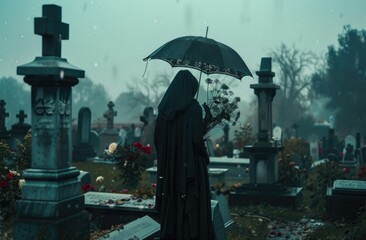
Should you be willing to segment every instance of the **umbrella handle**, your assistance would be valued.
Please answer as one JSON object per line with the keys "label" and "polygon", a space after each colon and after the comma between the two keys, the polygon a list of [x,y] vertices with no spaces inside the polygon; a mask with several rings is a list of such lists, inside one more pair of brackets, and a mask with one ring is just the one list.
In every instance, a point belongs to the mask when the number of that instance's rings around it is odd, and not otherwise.
{"label": "umbrella handle", "polygon": [[197,91],[196,98],[198,100],[199,91],[200,89],[200,85],[202,73],[202,71],[200,71],[199,82]]}

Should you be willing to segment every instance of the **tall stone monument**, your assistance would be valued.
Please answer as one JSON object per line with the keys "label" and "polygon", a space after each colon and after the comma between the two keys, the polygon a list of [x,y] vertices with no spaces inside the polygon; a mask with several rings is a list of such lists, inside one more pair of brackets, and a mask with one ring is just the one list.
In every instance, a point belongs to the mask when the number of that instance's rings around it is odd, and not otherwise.
{"label": "tall stone monument", "polygon": [[84,209],[84,196],[81,192],[81,185],[78,180],[79,170],[71,166],[71,119],[72,87],[79,83],[78,78],[84,78],[84,71],[68,63],[66,59],[61,57],[61,40],[69,38],[69,25],[61,21],[61,7],[54,5],[43,5],[42,17],[35,18],[35,34],[42,35],[42,57],[36,57],[34,61],[17,67],[17,74],[25,76],[23,80],[31,86],[32,124],[32,159],[31,168],[25,171],[24,176],[26,183],[22,189],[22,199],[17,202],[17,214],[14,229],[14,239],[20,240],[35,239],[89,239],[89,219],[88,214]]}
{"label": "tall stone monument", "polygon": [[114,128],[114,119],[117,115],[117,111],[113,109],[115,105],[112,101],[109,101],[108,106],[107,104],[108,110],[104,113],[103,117],[107,119],[107,128],[104,128],[99,135],[100,144],[98,156],[101,157],[105,157],[104,152],[104,150],[108,147],[110,143],[115,142],[119,142],[119,132],[118,130]]}
{"label": "tall stone monument", "polygon": [[243,184],[241,188],[229,195],[229,201],[232,205],[251,204],[258,204],[265,203],[275,205],[281,205],[288,206],[296,204],[292,197],[296,191],[295,197],[301,189],[289,189],[285,186],[279,184],[279,174],[277,154],[284,148],[272,139],[272,103],[279,86],[273,83],[273,78],[276,74],[271,71],[272,67],[272,62],[271,58],[262,58],[260,68],[256,73],[260,81],[256,84],[250,84],[258,98],[258,130],[257,141],[252,145],[245,147],[245,151],[249,152],[250,156],[249,175],[249,184]]}

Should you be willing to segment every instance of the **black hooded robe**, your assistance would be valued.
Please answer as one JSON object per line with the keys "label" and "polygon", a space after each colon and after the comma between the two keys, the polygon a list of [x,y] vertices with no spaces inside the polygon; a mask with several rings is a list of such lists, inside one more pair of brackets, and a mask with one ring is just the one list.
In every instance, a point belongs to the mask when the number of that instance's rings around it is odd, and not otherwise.
{"label": "black hooded robe", "polygon": [[198,83],[194,76],[187,70],[182,70],[177,73],[164,96],[159,106],[159,112],[156,123],[154,140],[157,152],[158,166],[158,175],[156,199],[156,207],[160,212],[161,234],[161,239],[189,239],[210,240],[215,238],[211,217],[211,199],[209,186],[207,165],[210,161],[203,141],[202,109],[200,105],[194,98],[196,92],[198,87]]}

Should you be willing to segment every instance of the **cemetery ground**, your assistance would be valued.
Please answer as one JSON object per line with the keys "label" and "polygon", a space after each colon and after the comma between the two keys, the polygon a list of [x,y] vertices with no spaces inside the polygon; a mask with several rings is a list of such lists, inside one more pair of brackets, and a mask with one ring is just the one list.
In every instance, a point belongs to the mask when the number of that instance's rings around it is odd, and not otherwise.
{"label": "cemetery ground", "polygon": [[[303,183],[304,187],[303,198],[302,204],[296,208],[290,208],[276,207],[265,205],[238,207],[230,207],[231,215],[235,225],[227,231],[227,237],[229,240],[256,239],[322,239],[336,240],[341,239],[362,240],[366,234],[366,213],[360,208],[360,214],[355,220],[342,220],[332,221],[325,210],[325,196],[321,193],[324,188],[319,183],[323,170],[329,168],[329,166],[321,166],[310,173],[307,181]],[[91,183],[97,192],[101,185],[95,181],[98,176],[103,176],[104,180],[103,184],[106,192],[119,192],[120,187],[119,173],[117,168],[113,165],[99,164],[92,164],[89,162],[78,162],[72,164],[79,169],[90,172],[91,176]],[[12,224],[13,218],[9,218],[2,226],[0,237],[2,239],[12,239]],[[91,239],[97,239],[101,236],[115,229],[121,228],[123,225],[117,225],[108,230],[95,230],[91,231]],[[238,182],[228,181],[220,190],[223,194],[227,194],[231,186]],[[149,185],[151,184],[147,173],[145,171],[139,185]]]}

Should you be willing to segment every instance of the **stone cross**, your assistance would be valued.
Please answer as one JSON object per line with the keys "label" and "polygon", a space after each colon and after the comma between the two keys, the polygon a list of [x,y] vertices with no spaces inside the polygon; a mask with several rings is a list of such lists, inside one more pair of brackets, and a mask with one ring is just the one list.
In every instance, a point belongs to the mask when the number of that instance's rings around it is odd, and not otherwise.
{"label": "stone cross", "polygon": [[5,121],[6,117],[9,117],[9,113],[7,113],[5,108],[6,102],[4,100],[0,100],[0,129],[5,129]]}
{"label": "stone cross", "polygon": [[27,118],[27,114],[24,113],[24,110],[20,110],[18,114],[15,116],[19,119],[19,123],[22,124],[24,123],[25,118]]}
{"label": "stone cross", "polygon": [[36,35],[42,35],[42,56],[54,56],[61,57],[61,40],[65,40],[69,39],[69,25],[65,23],[61,22],[61,7],[56,5],[43,5],[43,13],[42,17],[37,17],[34,22],[35,26],[34,30]]}
{"label": "stone cross", "polygon": [[107,120],[107,127],[108,129],[112,129],[114,126],[114,117],[117,116],[117,111],[114,111],[113,107],[115,106],[113,102],[111,100],[107,105],[109,109],[104,113],[104,116]]}

